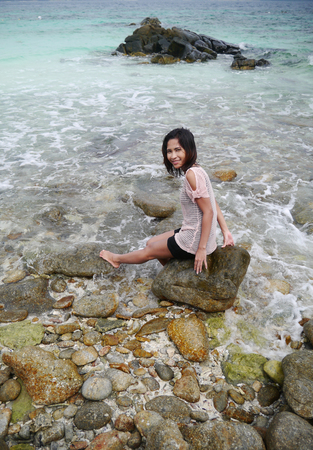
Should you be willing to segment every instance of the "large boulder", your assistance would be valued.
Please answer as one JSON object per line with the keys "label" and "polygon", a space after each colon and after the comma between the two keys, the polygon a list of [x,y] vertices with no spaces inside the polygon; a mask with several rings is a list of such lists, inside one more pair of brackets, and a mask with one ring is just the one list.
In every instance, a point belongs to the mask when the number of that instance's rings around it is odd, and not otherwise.
{"label": "large boulder", "polygon": [[181,427],[180,429],[184,438],[191,446],[192,450],[245,450],[265,450],[265,446],[261,437],[255,429],[249,425],[235,422],[216,422],[212,421],[193,427]]}
{"label": "large boulder", "polygon": [[102,273],[107,274],[114,270],[110,264],[99,257],[99,253],[103,248],[103,244],[93,243],[79,245],[66,247],[61,251],[52,251],[46,254],[35,257],[25,257],[27,263],[28,269],[32,272],[43,274],[63,274],[67,276],[92,277],[93,275]]}
{"label": "large boulder", "polygon": [[313,447],[313,427],[305,420],[295,414],[288,412],[281,412],[275,416],[268,429],[266,435],[266,442],[267,450],[292,450],[296,449],[303,450],[311,450]]}
{"label": "large boulder", "polygon": [[2,359],[4,363],[13,369],[15,373],[23,382],[29,394],[36,403],[46,405],[60,403],[78,392],[83,382],[82,378],[78,373],[76,365],[71,361],[57,359],[52,353],[35,346],[29,346],[10,353],[4,353]]}
{"label": "large boulder", "polygon": [[313,352],[309,350],[304,350],[300,352],[295,352],[285,357],[282,361],[282,365],[285,378],[284,377],[283,391],[286,399],[290,407],[300,416],[306,419],[313,419]]}
{"label": "large boulder", "polygon": [[152,285],[152,291],[157,297],[192,305],[208,312],[216,312],[223,311],[231,307],[235,300],[238,289],[246,273],[250,260],[250,254],[245,250],[236,246],[223,248],[219,247],[211,254],[207,258],[208,269],[197,275],[194,270],[194,260],[179,260],[173,259],[168,262],[157,276]]}

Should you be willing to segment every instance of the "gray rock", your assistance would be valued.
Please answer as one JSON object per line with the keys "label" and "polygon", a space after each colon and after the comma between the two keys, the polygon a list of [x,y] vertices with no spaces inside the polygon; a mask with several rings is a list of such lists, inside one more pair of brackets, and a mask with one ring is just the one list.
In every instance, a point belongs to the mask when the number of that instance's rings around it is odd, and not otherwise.
{"label": "gray rock", "polygon": [[154,366],[157,373],[161,380],[165,381],[169,381],[174,378],[174,373],[172,369],[167,365],[156,362]]}
{"label": "gray rock", "polygon": [[66,423],[65,426],[65,441],[67,442],[71,442],[73,439],[74,435],[73,424],[71,423]]}
{"label": "gray rock", "polygon": [[31,314],[41,314],[52,309],[54,301],[49,295],[47,291],[48,285],[48,280],[40,278],[29,279],[15,283],[0,286],[0,303],[4,304],[5,308],[14,309],[22,309],[26,310]]}
{"label": "gray rock", "polygon": [[282,361],[282,365],[285,377],[283,387],[284,394],[289,405],[297,414],[306,419],[310,419],[313,418],[313,352],[308,350],[304,350],[299,352],[295,352],[285,357]]}
{"label": "gray rock", "polygon": [[39,448],[50,443],[54,441],[57,441],[63,438],[64,434],[64,424],[61,422],[55,422],[52,426],[43,430],[39,431],[36,433],[35,438],[35,442],[36,448]]}
{"label": "gray rock", "polygon": [[9,425],[11,419],[12,411],[8,408],[2,408],[4,409],[0,410],[0,438],[4,438],[7,434]]}
{"label": "gray rock", "polygon": [[102,318],[98,319],[95,327],[96,331],[100,332],[105,333],[114,329],[123,327],[127,326],[127,322],[123,320],[119,319],[115,320],[110,320]]}
{"label": "gray rock", "polygon": [[51,414],[49,413],[39,413],[35,418],[34,420],[33,427],[34,432],[37,432],[43,429],[45,429],[51,427],[53,423],[53,419]]}
{"label": "gray rock", "polygon": [[160,384],[152,377],[147,377],[142,379],[142,382],[146,387],[149,391],[155,391],[160,389]]}
{"label": "gray rock", "polygon": [[303,331],[305,335],[309,340],[312,345],[313,345],[313,320],[309,320],[309,321],[305,323],[303,327]]}
{"label": "gray rock", "polygon": [[78,408],[75,404],[71,404],[64,410],[63,415],[65,419],[70,419],[74,417],[76,415]]}
{"label": "gray rock", "polygon": [[64,292],[67,286],[67,284],[64,279],[57,277],[59,278],[56,278],[51,281],[50,288],[55,292],[59,293]]}
{"label": "gray rock", "polygon": [[113,315],[117,308],[119,303],[119,299],[117,293],[108,293],[110,294],[98,295],[94,295],[86,296],[78,300],[79,299],[74,300],[73,307],[73,314],[85,317],[100,317],[105,318],[109,316]]}
{"label": "gray rock", "polygon": [[112,383],[110,379],[101,377],[89,377],[84,383],[82,387],[82,393],[83,397],[89,400],[102,400],[110,396],[112,392]]}
{"label": "gray rock", "polygon": [[249,425],[233,422],[208,422],[191,428],[187,427],[181,428],[182,435],[186,441],[192,445],[192,450],[245,450],[265,450],[265,446],[261,437],[255,429]]}
{"label": "gray rock", "polygon": [[20,438],[26,440],[30,438],[31,433],[30,426],[29,424],[26,424],[22,426],[18,434]]}
{"label": "gray rock", "polygon": [[6,381],[9,379],[11,371],[9,367],[5,367],[4,369],[0,370],[0,385],[1,385]]}
{"label": "gray rock", "polygon": [[190,415],[191,419],[195,420],[198,422],[205,422],[209,420],[209,416],[205,411],[197,410],[193,410]]}
{"label": "gray rock", "polygon": [[267,450],[312,450],[313,446],[313,427],[305,420],[295,414],[288,412],[281,412],[275,416],[268,429],[266,435],[266,442]]}
{"label": "gray rock", "polygon": [[190,416],[191,410],[189,406],[183,401],[175,397],[171,396],[162,395],[154,398],[145,404],[146,409],[150,411],[154,411],[158,413],[165,419],[169,418],[175,421],[175,422],[188,423],[190,422]]}
{"label": "gray rock", "polygon": [[170,260],[159,273],[152,284],[152,291],[157,297],[189,304],[209,312],[214,312],[223,311],[229,308],[233,305],[239,287],[245,275],[250,261],[250,257],[247,251],[239,247],[235,247],[217,248],[212,254],[207,257],[208,269],[196,276],[193,268],[194,264],[193,260],[182,261],[174,259]]}
{"label": "gray rock", "polygon": [[146,215],[153,217],[161,218],[165,218],[171,215],[176,209],[176,203],[170,202],[166,199],[162,200],[159,196],[155,196],[154,194],[142,192],[138,192],[133,196],[133,200],[134,204],[142,209]]}
{"label": "gray rock", "polygon": [[111,420],[112,416],[112,411],[110,407],[106,403],[102,402],[87,402],[80,408],[75,416],[74,421],[77,428],[85,430],[90,430],[102,428],[105,425]]}
{"label": "gray rock", "polygon": [[111,380],[112,384],[113,391],[118,392],[124,391],[130,386],[136,383],[135,379],[132,375],[128,374],[116,369],[110,369],[106,371],[106,376]]}
{"label": "gray rock", "polygon": [[154,427],[148,435],[147,440],[146,447],[150,450],[168,450],[170,449],[189,450],[189,445],[185,442],[179,429],[176,423],[170,419],[164,420]]}
{"label": "gray rock", "polygon": [[28,262],[26,255],[26,262],[30,271],[35,271],[41,274],[63,274],[67,276],[90,277],[94,275],[103,273],[106,274],[111,273],[114,269],[110,264],[99,257],[100,252],[103,248],[103,244],[93,243],[92,243],[70,247],[66,247],[62,252],[50,251],[45,255],[43,255],[34,260],[33,259],[33,254]]}
{"label": "gray rock", "polygon": [[163,417],[158,413],[154,411],[140,411],[135,415],[134,419],[134,423],[141,435],[147,437],[151,432],[153,428],[164,421]]}
{"label": "gray rock", "polygon": [[226,391],[222,390],[221,391],[215,394],[213,398],[213,402],[215,409],[219,412],[220,412],[224,411],[227,405],[228,401],[228,396]]}

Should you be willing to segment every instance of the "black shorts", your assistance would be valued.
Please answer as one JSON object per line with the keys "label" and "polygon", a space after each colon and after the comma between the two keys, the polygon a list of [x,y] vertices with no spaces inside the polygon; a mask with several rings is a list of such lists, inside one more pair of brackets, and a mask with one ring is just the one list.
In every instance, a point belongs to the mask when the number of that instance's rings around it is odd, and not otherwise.
{"label": "black shorts", "polygon": [[174,259],[181,259],[185,260],[188,259],[192,259],[196,256],[195,255],[187,252],[180,248],[175,239],[173,236],[180,231],[180,227],[179,229],[174,230],[174,235],[168,238],[167,244],[168,248],[172,255]]}

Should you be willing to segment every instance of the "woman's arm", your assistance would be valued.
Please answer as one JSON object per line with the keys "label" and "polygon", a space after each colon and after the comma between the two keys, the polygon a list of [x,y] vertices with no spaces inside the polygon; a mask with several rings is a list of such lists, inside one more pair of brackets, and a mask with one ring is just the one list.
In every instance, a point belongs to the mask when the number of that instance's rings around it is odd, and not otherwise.
{"label": "woman's arm", "polygon": [[[210,234],[212,223],[213,215],[213,211],[211,203],[210,198],[201,197],[201,198],[194,199],[201,210],[203,214],[201,225],[201,234],[198,248],[195,256],[194,269],[197,274],[202,271],[203,263],[207,270],[207,261],[206,248],[207,244]],[[194,191],[196,190],[196,180],[194,172],[190,170],[186,175],[187,180]]]}
{"label": "woman's arm", "polygon": [[234,241],[232,236],[227,226],[225,219],[219,206],[217,202],[216,201],[217,216],[217,220],[221,229],[223,236],[224,242],[222,248],[229,245],[229,246],[233,246],[234,245]]}
{"label": "woman's arm", "polygon": [[194,269],[197,274],[202,271],[203,263],[207,270],[207,259],[206,248],[208,240],[210,235],[213,217],[213,211],[211,203],[210,198],[199,198],[195,200],[197,204],[203,213],[202,221],[201,226],[201,235],[198,248],[195,257]]}

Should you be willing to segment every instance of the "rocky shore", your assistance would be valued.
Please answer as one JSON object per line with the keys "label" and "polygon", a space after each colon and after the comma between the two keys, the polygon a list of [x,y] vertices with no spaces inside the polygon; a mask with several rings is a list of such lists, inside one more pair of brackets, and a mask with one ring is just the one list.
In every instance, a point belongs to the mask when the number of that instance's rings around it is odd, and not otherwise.
{"label": "rocky shore", "polygon": [[[229,344],[229,331],[225,322],[224,310],[236,306],[236,296],[250,261],[249,253],[241,246],[218,250],[208,257],[208,272],[197,276],[188,262],[171,261],[159,273],[154,280],[142,277],[129,282],[122,269],[115,270],[98,256],[101,245],[93,243],[71,247],[60,252],[49,252],[38,255],[24,254],[24,269],[8,272],[0,285],[0,323],[1,365],[0,374],[0,449],[28,450],[35,449],[65,450],[94,449],[150,449],[229,450],[234,449],[265,450],[313,449],[313,351],[313,320],[303,319],[303,342],[290,343],[295,350],[280,362],[268,359],[256,353],[244,353],[236,343]],[[174,216],[173,205],[165,205],[152,196],[145,200],[140,194],[134,200],[149,215],[163,217],[165,223]],[[277,281],[272,289],[284,289]]]}
{"label": "rocky shore", "polygon": [[124,43],[120,43],[113,55],[121,54],[131,56],[151,56],[150,63],[157,64],[172,64],[180,61],[184,61],[188,63],[193,63],[198,61],[205,62],[216,59],[218,54],[234,55],[234,60],[230,68],[237,70],[252,70],[259,66],[266,66],[270,63],[264,59],[249,59],[243,56],[238,45],[229,43],[206,35],[175,27],[168,29],[163,28],[158,18],[151,18],[147,17],[141,22],[141,26],[134,31],[132,35],[127,36]]}

